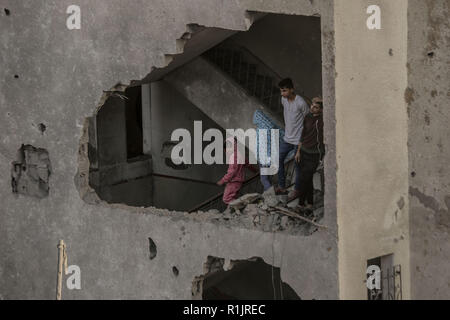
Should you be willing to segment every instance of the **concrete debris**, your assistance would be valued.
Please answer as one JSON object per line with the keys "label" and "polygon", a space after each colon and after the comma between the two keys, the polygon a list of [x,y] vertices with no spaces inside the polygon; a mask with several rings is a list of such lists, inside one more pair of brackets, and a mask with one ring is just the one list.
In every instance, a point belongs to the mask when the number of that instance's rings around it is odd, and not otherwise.
{"label": "concrete debris", "polygon": [[[309,217],[307,218],[300,214],[300,211],[299,213],[280,207],[278,207],[274,208],[286,215],[291,217],[300,219],[317,227],[322,228],[326,228],[328,227],[315,223],[313,213],[311,218]],[[310,213],[307,215],[311,216],[312,210],[308,210],[305,212]]]}
{"label": "concrete debris", "polygon": [[236,210],[242,209],[243,208],[247,206],[247,205],[255,202],[261,198],[261,195],[257,193],[253,193],[251,194],[247,194],[233,201],[229,204],[230,207],[235,209]]}
{"label": "concrete debris", "polygon": [[262,195],[263,199],[264,197],[264,202],[267,206],[271,206],[273,207],[279,204],[280,200],[275,194],[274,188],[272,186],[271,188],[265,191]]}
{"label": "concrete debris", "polygon": [[293,207],[289,207],[285,205],[280,201],[280,197],[275,195],[273,187],[262,194],[253,193],[244,195],[231,203],[225,211],[221,213],[217,210],[210,210],[206,212],[200,212],[192,213],[191,217],[205,221],[219,222],[232,227],[255,229],[267,232],[283,232],[296,235],[302,235],[306,236],[310,235],[322,227],[318,222],[323,218],[324,211],[323,204],[323,196],[319,190],[316,190],[314,195],[315,205],[311,210],[299,209],[294,202],[288,205],[290,206],[294,203]]}
{"label": "concrete debris", "polygon": [[286,229],[287,226],[289,221],[289,217],[287,216],[283,216],[281,219],[280,224],[281,228]]}

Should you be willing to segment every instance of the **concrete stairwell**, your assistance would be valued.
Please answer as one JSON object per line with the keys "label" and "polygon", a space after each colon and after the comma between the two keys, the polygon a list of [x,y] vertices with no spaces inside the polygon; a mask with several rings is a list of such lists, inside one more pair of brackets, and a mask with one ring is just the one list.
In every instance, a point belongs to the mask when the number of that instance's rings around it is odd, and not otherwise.
{"label": "concrete stairwell", "polygon": [[275,113],[267,106],[263,102],[252,96],[234,79],[204,57],[200,56],[187,64],[177,69],[165,76],[164,80],[172,86],[217,123],[224,129],[236,129],[241,128],[245,130],[249,128],[255,128],[252,121],[254,112],[258,109],[262,110],[266,113],[280,126],[284,127],[282,117],[280,113]]}

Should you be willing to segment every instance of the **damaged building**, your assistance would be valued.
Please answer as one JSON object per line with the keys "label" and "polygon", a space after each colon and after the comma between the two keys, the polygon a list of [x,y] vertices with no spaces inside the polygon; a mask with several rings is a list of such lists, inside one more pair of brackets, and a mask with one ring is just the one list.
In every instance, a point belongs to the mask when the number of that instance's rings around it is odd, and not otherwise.
{"label": "damaged building", "polygon": [[[0,105],[2,109],[0,151],[2,182],[0,186],[0,299],[55,299],[58,267],[58,241],[64,240],[68,264],[81,270],[81,288],[61,287],[63,299],[450,299],[449,245],[450,209],[448,126],[450,41],[449,0],[348,1],[342,0],[231,1],[211,0],[65,1],[52,2],[3,0],[1,6],[1,74]],[[223,188],[215,183],[226,173],[227,165],[175,163],[170,155],[177,143],[170,138],[173,131],[182,127],[195,136],[195,122],[202,121],[201,135],[209,129],[254,128],[253,113],[260,109],[283,128],[283,110],[278,82],[287,76],[293,79],[297,93],[309,103],[313,97],[323,96],[324,140],[326,148],[323,167],[314,174],[314,207],[306,213],[298,210],[298,201],[275,195],[273,188],[264,193],[258,175],[248,170],[238,199],[227,206],[222,202]],[[69,29],[71,14],[67,9],[74,5],[80,10],[79,25]],[[371,4],[379,9],[380,28],[370,28]],[[286,161],[287,183],[293,186],[294,159]],[[373,288],[370,275],[381,270],[380,288]]]}

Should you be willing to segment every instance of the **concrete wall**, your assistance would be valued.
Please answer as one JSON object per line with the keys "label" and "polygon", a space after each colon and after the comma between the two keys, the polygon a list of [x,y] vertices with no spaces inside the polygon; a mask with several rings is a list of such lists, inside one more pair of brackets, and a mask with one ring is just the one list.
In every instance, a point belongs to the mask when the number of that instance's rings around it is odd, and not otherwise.
{"label": "concrete wall", "polygon": [[[248,27],[248,10],[293,14],[321,14],[324,58],[323,75],[325,103],[329,111],[325,116],[326,136],[329,147],[326,163],[327,194],[325,201],[326,210],[324,223],[335,229],[334,97],[333,26],[333,2],[329,0],[316,1],[298,0],[262,2],[258,0],[236,1],[153,1],[135,0],[132,4],[118,0],[98,1],[78,0],[82,13],[82,30],[71,31],[66,28],[67,8],[74,1],[64,0],[47,2],[4,0],[2,6],[9,9],[12,14],[0,18],[2,34],[0,62],[0,104],[5,115],[0,120],[0,201],[2,205],[0,209],[0,299],[55,299],[58,240],[64,239],[67,244],[68,262],[80,266],[82,278],[82,290],[63,290],[63,299],[109,299],[191,298],[191,280],[203,272],[202,267],[208,255],[238,259],[258,256],[281,269],[281,278],[303,298],[329,299],[338,297],[336,238],[323,230],[310,237],[296,237],[223,226],[191,219],[183,214],[154,208],[133,208],[122,205],[109,205],[98,199],[86,185],[80,190],[74,182],[85,179],[89,165],[84,154],[87,141],[85,119],[96,113],[103,90],[110,90],[116,83],[143,79],[150,71],[152,66],[165,66],[165,54],[177,52],[177,40],[185,33],[187,24],[192,23],[241,31]],[[48,197],[41,200],[12,194],[10,184],[10,164],[22,142],[48,149],[53,170]],[[159,251],[155,259],[149,260],[148,240],[150,236],[155,242]],[[43,122],[48,128],[43,135],[36,127]],[[173,265],[181,271],[177,277],[171,272]]]}
{"label": "concrete wall", "polygon": [[[173,131],[180,128],[186,129],[190,132],[192,141],[194,141],[194,121],[202,121],[203,132],[210,128],[222,129],[221,127],[173,88],[170,84],[163,80],[151,84],[152,151],[153,173],[206,181],[213,183],[219,181],[227,170],[227,165],[189,165],[184,168],[175,169],[166,164],[166,158],[171,158],[171,147],[163,144],[170,142]],[[195,207],[199,204],[223,191],[223,187],[199,183],[194,183],[172,179],[155,177],[153,192],[154,206],[160,208],[167,208],[173,210],[186,211]],[[193,148],[191,162],[193,163]]]}
{"label": "concrete wall", "polygon": [[145,176],[127,180],[121,183],[113,185],[107,185],[100,187],[97,191],[102,200],[106,201],[109,203],[119,203],[126,204],[131,206],[146,207],[153,205],[153,195],[152,191],[153,187],[153,182],[150,176]]}
{"label": "concrete wall", "polygon": [[90,156],[92,163],[89,171],[90,181],[90,185],[94,188],[101,198],[109,203],[122,203],[135,206],[149,206],[153,204],[152,193],[152,181],[149,175],[152,170],[152,163],[150,158],[145,156],[134,159],[132,163],[128,161],[127,142],[126,114],[127,108],[126,100],[112,96],[107,99],[105,103],[98,112],[96,118],[96,124],[90,123],[91,131],[95,131],[89,145],[94,146]]}
{"label": "concrete wall", "polygon": [[209,184],[195,183],[161,177],[151,177],[152,173],[184,178],[188,178],[211,182],[213,184],[223,176],[227,169],[225,165],[197,165],[184,168],[174,168],[165,163],[171,156],[171,145],[165,145],[170,142],[172,132],[177,128],[186,128],[194,140],[194,132],[193,125],[194,121],[202,121],[204,131],[210,128],[221,128],[215,122],[164,81],[153,82],[151,89],[151,126],[145,130],[151,130],[151,154],[147,156],[141,156],[131,160],[127,159],[127,131],[125,114],[129,102],[134,100],[124,100],[114,96],[107,99],[105,103],[97,113],[97,144],[99,169],[94,171],[91,165],[90,176],[90,182],[101,198],[109,203],[122,203],[132,206],[153,206],[167,209],[184,211],[194,208],[201,203],[223,191],[223,188]]}
{"label": "concrete wall", "polygon": [[378,1],[382,14],[382,30],[369,30],[366,26],[366,20],[369,16],[364,13],[372,1],[354,1],[336,0],[335,5],[336,68],[336,116],[337,184],[337,204],[339,235],[339,273],[340,297],[344,299],[367,299],[367,289],[363,281],[366,279],[367,260],[388,254],[394,253],[393,263],[402,265],[403,298],[407,300],[410,296],[409,263],[408,180],[407,120],[406,103],[404,99],[404,91],[407,85],[406,68],[407,32],[407,1]]}
{"label": "concrete wall", "polygon": [[450,77],[450,0],[410,0],[408,11],[408,88],[405,92],[405,98],[408,104],[409,186],[411,254],[411,296],[415,299],[450,299],[450,275],[448,266],[450,254],[450,183],[448,167],[450,156],[449,140],[450,136],[449,118],[450,93],[449,89]]}
{"label": "concrete wall", "polygon": [[269,15],[254,23],[248,32],[241,32],[233,36],[232,40],[248,49],[279,75],[283,78],[290,77],[293,79],[296,90],[299,94],[312,98],[322,94],[321,24],[319,17],[310,17],[290,15]]}

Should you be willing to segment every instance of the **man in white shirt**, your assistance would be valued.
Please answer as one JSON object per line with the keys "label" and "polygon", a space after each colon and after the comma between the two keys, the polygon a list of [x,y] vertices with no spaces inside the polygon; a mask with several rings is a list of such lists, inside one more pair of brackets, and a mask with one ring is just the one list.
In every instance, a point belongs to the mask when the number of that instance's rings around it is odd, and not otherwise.
{"label": "man in white shirt", "polygon": [[[295,94],[293,83],[289,77],[280,81],[279,86],[282,97],[281,100],[284,110],[285,132],[284,138],[281,140],[279,150],[279,165],[280,165],[278,173],[278,186],[275,190],[276,194],[287,194],[287,190],[285,184],[285,173],[284,162],[286,157],[291,150],[296,150],[300,142],[303,126],[304,117],[309,113],[309,107],[305,100],[300,96]],[[296,183],[299,178],[299,173],[296,171]]]}

